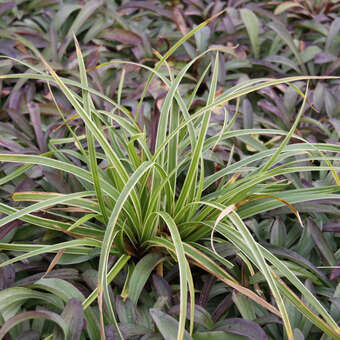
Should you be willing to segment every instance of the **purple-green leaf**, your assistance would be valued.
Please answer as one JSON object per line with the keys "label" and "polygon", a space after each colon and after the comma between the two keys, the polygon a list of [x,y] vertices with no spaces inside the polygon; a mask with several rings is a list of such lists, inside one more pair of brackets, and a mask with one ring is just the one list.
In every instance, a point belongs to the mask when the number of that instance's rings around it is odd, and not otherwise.
{"label": "purple-green leaf", "polygon": [[115,300],[116,300],[116,310],[118,318],[121,323],[133,324],[136,323],[137,316],[136,309],[134,305],[130,299],[126,299],[125,301],[119,296],[117,296]]}
{"label": "purple-green leaf", "polygon": [[41,153],[43,153],[47,151],[47,146],[45,141],[44,140],[40,116],[40,109],[38,104],[34,102],[28,102],[27,105],[31,120],[31,122],[33,126],[36,137],[37,142]]}
{"label": "purple-green leaf", "polygon": [[[160,332],[163,336],[165,340],[177,340],[177,336],[178,328],[179,324],[178,321],[169,315],[159,310],[155,309],[150,309],[150,314]],[[184,331],[184,335],[183,340],[192,340],[192,338],[187,331]]]}
{"label": "purple-green leaf", "polygon": [[84,312],[81,301],[75,298],[71,298],[67,303],[61,315],[62,318],[64,319],[68,326],[69,332],[67,340],[79,340],[83,330],[85,327],[85,321]]}
{"label": "purple-green leaf", "polygon": [[15,272],[14,265],[12,264],[0,268],[0,290],[2,290],[10,287],[13,286],[13,285],[15,281]]}
{"label": "purple-green leaf", "polygon": [[140,36],[134,32],[118,28],[107,28],[100,34],[100,38],[112,41],[117,41],[124,44],[134,45],[138,45],[141,44],[142,40]]}
{"label": "purple-green leaf", "polygon": [[164,278],[156,274],[155,273],[152,277],[153,284],[157,292],[158,296],[163,297],[168,297],[170,298],[172,294],[170,285],[169,284]]}
{"label": "purple-green leaf", "polygon": [[331,266],[335,266],[337,262],[335,258],[334,253],[323,235],[321,231],[315,223],[311,218],[307,219],[307,226],[309,229],[311,233],[315,243],[320,252],[326,261],[327,264]]}
{"label": "purple-green leaf", "polygon": [[211,332],[203,332],[195,333],[193,337],[194,340],[249,340],[249,338],[241,336],[242,335],[232,334],[226,334],[225,332],[221,331],[213,331]]}
{"label": "purple-green leaf", "polygon": [[64,339],[68,339],[68,327],[64,319],[56,313],[42,310],[37,311],[32,311],[20,313],[12,317],[5,322],[0,330],[0,340],[15,326],[27,320],[34,319],[45,319],[49,320],[53,322],[59,326],[63,333]]}
{"label": "purple-green leaf", "polygon": [[262,328],[256,323],[252,321],[246,320],[239,318],[231,318],[221,321],[216,329],[217,330],[221,330],[225,332],[239,335],[244,336],[252,340],[270,340]]}

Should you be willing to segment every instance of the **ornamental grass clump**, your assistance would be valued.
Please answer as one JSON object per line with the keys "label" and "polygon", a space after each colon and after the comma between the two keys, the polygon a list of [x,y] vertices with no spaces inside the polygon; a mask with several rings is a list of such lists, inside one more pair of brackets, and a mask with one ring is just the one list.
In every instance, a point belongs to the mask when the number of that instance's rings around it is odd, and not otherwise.
{"label": "ornamental grass clump", "polygon": [[[233,54],[233,49],[211,48],[189,62],[181,70],[173,69],[167,61],[177,48],[209,22],[208,20],[187,34],[163,56],[155,52],[160,61],[153,68],[140,64],[135,65],[151,72],[134,115],[119,102],[124,88],[124,71],[121,78],[116,101],[89,87],[83,56],[75,38],[80,82],[62,78],[36,50],[47,71],[20,60],[15,61],[28,69],[25,73],[2,75],[1,79],[37,79],[48,84],[51,99],[57,107],[69,132],[67,137],[50,139],[47,152],[40,155],[26,154],[0,154],[0,162],[16,163],[15,168],[0,180],[2,185],[9,183],[37,167],[55,169],[78,190],[68,193],[42,191],[14,192],[11,198],[21,206],[0,203],[0,211],[7,216],[0,218],[0,226],[19,220],[26,226],[35,226],[37,230],[46,232],[40,243],[4,242],[0,246],[9,255],[1,264],[1,268],[47,253],[56,253],[46,274],[59,264],[70,263],[86,266],[89,261],[99,264],[95,287],[87,297],[66,279],[44,277],[24,287],[7,288],[0,292],[0,311],[2,318],[1,339],[9,332],[17,334],[16,324],[32,318],[46,319],[57,324],[48,339],[62,339],[79,333],[81,315],[85,321],[86,339],[106,339],[109,327],[113,325],[115,334],[122,340],[124,333],[117,321],[111,282],[125,271],[122,296],[137,306],[150,275],[155,269],[159,274],[172,263],[178,263],[179,302],[178,320],[165,316],[162,310],[151,309],[150,314],[160,333],[168,339],[198,339],[222,335],[201,331],[195,325],[195,284],[192,273],[202,269],[239,294],[245,296],[257,315],[264,317],[275,316],[283,325],[283,336],[294,340],[294,329],[290,315],[292,308],[301,314],[306,323],[310,323],[332,338],[340,339],[340,329],[331,314],[298,277],[302,265],[280,259],[277,251],[259,240],[258,231],[251,218],[284,206],[303,230],[305,221],[293,205],[302,202],[339,198],[339,145],[310,143],[295,133],[305,109],[314,110],[308,99],[310,82],[328,77],[299,76],[276,79],[262,78],[242,81],[231,87],[218,92],[219,57],[221,53]],[[243,96],[278,84],[286,84],[301,96],[295,119],[289,131],[274,129],[237,129],[235,125]],[[141,123],[143,100],[154,77],[158,78],[167,91],[151,130]],[[201,58],[208,55],[213,57],[188,97],[181,96],[181,84],[189,69]],[[61,90],[85,126],[87,134],[79,135],[64,116],[54,97],[56,86]],[[329,184],[322,187],[302,187],[294,185],[294,175],[304,173],[327,173],[330,178]],[[200,84],[210,77],[208,93],[203,103],[192,111],[192,103],[197,98]],[[232,246],[243,265],[242,274],[238,264],[230,261],[218,251],[225,245]],[[112,105],[112,111],[97,110],[93,97],[101,98]],[[49,307],[43,310],[22,308],[25,302],[35,300]],[[263,142],[261,151],[256,148],[260,142],[255,136],[271,140],[274,135],[279,142],[268,148]],[[114,60],[97,66],[97,70],[114,65],[123,67],[134,62]],[[216,162],[220,149],[229,156],[222,166]],[[249,150],[236,156],[236,143],[243,143]],[[310,276],[324,282],[323,275],[314,270]],[[223,117],[222,124],[212,123],[212,115]],[[303,93],[294,83],[298,81],[306,81]],[[245,282],[243,278],[245,270],[254,281]],[[229,103],[235,103],[235,110],[230,112]]]}

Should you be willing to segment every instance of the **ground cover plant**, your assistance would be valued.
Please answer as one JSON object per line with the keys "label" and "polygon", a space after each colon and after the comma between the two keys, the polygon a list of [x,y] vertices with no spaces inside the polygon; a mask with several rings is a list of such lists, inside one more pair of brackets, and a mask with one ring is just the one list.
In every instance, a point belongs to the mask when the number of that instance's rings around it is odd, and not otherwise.
{"label": "ground cover plant", "polygon": [[[324,339],[339,338],[338,232],[339,166],[339,105],[338,101],[339,33],[338,5],[333,2],[253,3],[229,1],[226,11],[222,2],[194,2],[183,5],[158,2],[124,2],[119,5],[90,1],[83,7],[71,2],[59,7],[59,2],[42,3],[27,1],[2,5],[2,41],[3,57],[1,67],[3,117],[1,127],[1,245],[0,338],[53,339],[225,339]],[[54,22],[48,27],[49,19],[56,13]],[[165,39],[156,40],[161,31]],[[132,16],[128,24],[124,16]],[[230,43],[237,38],[239,45]]]}

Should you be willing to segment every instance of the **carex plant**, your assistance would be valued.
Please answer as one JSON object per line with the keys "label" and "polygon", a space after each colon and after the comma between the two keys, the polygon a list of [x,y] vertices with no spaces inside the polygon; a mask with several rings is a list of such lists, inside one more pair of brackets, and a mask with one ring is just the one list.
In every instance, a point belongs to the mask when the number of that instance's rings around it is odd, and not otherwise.
{"label": "carex plant", "polygon": [[[16,163],[15,169],[0,180],[2,185],[18,178],[35,166],[48,167],[63,172],[66,179],[74,177],[82,190],[66,194],[39,191],[13,193],[12,199],[19,202],[33,202],[20,208],[1,203],[0,210],[5,216],[0,221],[0,227],[16,220],[60,233],[65,241],[52,244],[1,243],[1,248],[12,252],[10,258],[2,263],[1,267],[45,253],[57,253],[51,264],[52,268],[64,254],[82,255],[88,258],[98,258],[97,288],[86,298],[69,283],[62,280],[52,282],[44,278],[27,288],[8,288],[0,293],[0,310],[3,320],[0,339],[21,321],[38,317],[54,321],[62,335],[67,337],[71,327],[55,313],[43,311],[38,314],[18,313],[18,308],[26,299],[47,299],[54,311],[62,308],[54,294],[66,302],[72,297],[80,298],[85,313],[87,337],[91,339],[105,339],[105,326],[114,324],[118,337],[124,338],[116,320],[110,285],[115,276],[125,267],[129,268],[122,294],[136,304],[152,271],[157,267],[160,273],[164,264],[177,262],[179,270],[180,314],[174,338],[181,339],[195,337],[194,318],[195,292],[192,271],[199,267],[256,303],[262,315],[274,314],[282,320],[283,331],[288,339],[294,338],[287,305],[292,306],[315,326],[332,338],[340,338],[340,329],[333,317],[297,276],[295,271],[257,240],[253,232],[246,223],[246,219],[282,206],[287,206],[304,229],[303,220],[292,204],[314,200],[339,198],[338,157],[339,145],[313,144],[294,134],[303,113],[309,106],[307,82],[304,94],[292,83],[296,81],[320,79],[320,77],[299,76],[279,79],[255,79],[241,82],[223,91],[217,91],[217,81],[219,70],[219,53],[234,53],[221,48],[206,51],[179,70],[175,70],[166,62],[172,53],[209,21],[197,26],[166,53],[153,68],[137,64],[151,73],[134,116],[119,100],[124,89],[124,71],[116,102],[88,86],[85,64],[78,44],[75,39],[79,69],[79,81],[62,78],[40,57],[46,70],[17,60],[21,64],[27,66],[27,73],[2,75],[1,79],[38,79],[48,84],[52,100],[54,87],[59,87],[85,125],[87,135],[79,136],[62,115],[69,132],[67,138],[50,140],[49,151],[41,155],[17,154],[0,154],[0,161]],[[234,127],[241,97],[264,88],[286,83],[301,95],[301,105],[290,131],[271,129],[248,129],[238,130]],[[234,160],[232,153],[223,167],[217,168],[206,167],[210,157],[220,145],[232,150],[233,142],[239,138],[253,135],[269,135],[282,137],[279,145]],[[161,107],[155,135],[151,137],[149,131],[139,123],[140,108],[153,77],[159,77],[167,91]],[[244,285],[235,264],[220,255],[215,244],[232,243],[251,274],[262,274],[263,284]],[[290,174],[321,171],[329,173],[333,181],[321,188],[301,188],[286,180]],[[195,61],[209,54],[212,59],[188,97],[182,97],[180,87],[185,75]],[[191,107],[201,83],[208,76],[210,80],[205,103],[193,112]],[[216,135],[209,132],[212,112],[222,112],[224,119]],[[110,112],[97,109],[92,100],[94,95],[106,100],[115,108]],[[17,289],[18,299],[15,305],[5,303]],[[132,62],[114,60],[97,68],[114,64],[123,66]],[[232,116],[228,110],[229,102],[236,102],[236,110]],[[110,261],[111,254],[118,258],[112,267]],[[36,213],[42,211],[49,212],[47,218]],[[97,299],[98,321],[94,312]],[[54,207],[65,207],[56,213]],[[161,330],[161,319],[155,322]]]}

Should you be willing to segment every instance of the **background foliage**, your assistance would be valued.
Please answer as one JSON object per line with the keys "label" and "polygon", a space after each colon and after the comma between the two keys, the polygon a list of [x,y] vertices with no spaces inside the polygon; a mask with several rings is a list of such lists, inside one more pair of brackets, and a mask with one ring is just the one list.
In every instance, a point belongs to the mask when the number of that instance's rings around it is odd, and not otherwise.
{"label": "background foliage", "polygon": [[[103,330],[98,323],[101,314],[107,340],[118,338],[116,323],[126,339],[224,339],[227,333],[230,339],[279,339],[292,336],[281,318],[282,312],[273,287],[278,288],[295,339],[339,338],[339,280],[340,272],[338,187],[339,183],[340,79],[311,79],[307,90],[303,77],[280,81],[281,78],[304,76],[340,76],[340,4],[335,1],[84,1],[5,1],[0,4],[0,55],[0,84],[1,216],[0,321],[0,337],[10,339],[97,339]],[[103,307],[97,304],[98,288],[104,287],[105,280],[111,282],[103,297]],[[195,303],[185,303],[187,288],[192,294],[195,282]],[[200,28],[199,24],[223,10],[222,14]],[[161,144],[171,132],[175,137],[166,145]],[[184,118],[180,98],[189,110]],[[116,223],[118,234],[106,232]],[[174,46],[179,47],[166,58],[162,58]],[[188,322],[193,308],[195,312],[194,323]],[[73,33],[80,44],[77,51]],[[272,254],[281,261],[274,264]],[[151,80],[150,69],[157,73]],[[269,87],[270,79],[279,79]],[[250,81],[262,77],[261,83]]]}

